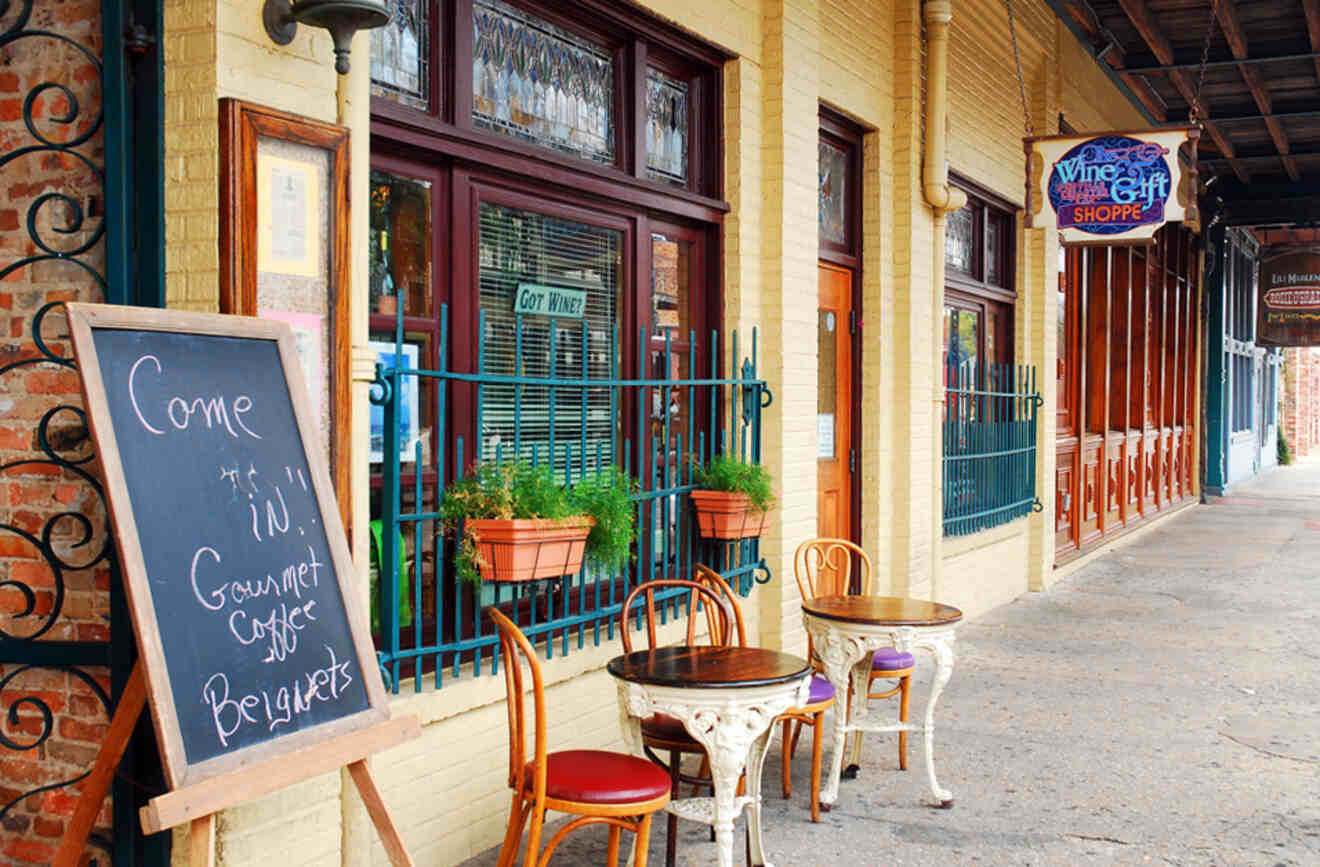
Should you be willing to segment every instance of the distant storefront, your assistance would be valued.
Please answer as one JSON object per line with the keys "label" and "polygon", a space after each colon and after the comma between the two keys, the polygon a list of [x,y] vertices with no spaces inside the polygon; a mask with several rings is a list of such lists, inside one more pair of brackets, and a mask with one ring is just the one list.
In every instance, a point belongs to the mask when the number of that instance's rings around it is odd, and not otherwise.
{"label": "distant storefront", "polygon": [[1212,234],[1208,242],[1207,328],[1206,447],[1205,480],[1207,491],[1215,494],[1277,463],[1278,411],[1282,357],[1280,350],[1260,345],[1257,315],[1260,291],[1260,243],[1249,231],[1229,227]]}
{"label": "distant storefront", "polygon": [[1062,249],[1059,268],[1057,421],[1055,497],[1056,557],[1062,560],[1162,513],[1193,501],[1199,489],[1194,459],[1199,425],[1199,238],[1180,225],[1170,225],[1157,232],[1152,246],[1102,246]]}

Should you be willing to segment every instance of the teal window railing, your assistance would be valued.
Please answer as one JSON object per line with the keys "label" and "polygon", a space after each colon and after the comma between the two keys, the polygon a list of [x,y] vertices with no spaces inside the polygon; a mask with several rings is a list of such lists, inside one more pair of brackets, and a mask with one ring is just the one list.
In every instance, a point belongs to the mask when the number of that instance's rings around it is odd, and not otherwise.
{"label": "teal window railing", "polygon": [[1037,416],[1043,401],[1037,390],[1035,368],[1012,365],[980,365],[964,363],[945,367],[946,396],[943,429],[943,531],[946,536],[964,536],[1004,524],[1042,508],[1036,488]]}
{"label": "teal window railing", "polygon": [[[619,328],[590,320],[514,314],[496,328],[479,309],[471,358],[453,365],[450,309],[442,309],[434,370],[421,366],[422,353],[408,352],[401,316],[397,320],[393,354],[382,354],[371,399],[379,410],[373,423],[373,451],[379,451],[378,481],[373,490],[373,518],[380,521],[372,585],[373,624],[381,669],[388,687],[397,692],[405,680],[440,688],[447,679],[495,673],[499,664],[498,638],[483,609],[493,605],[512,617],[548,657],[615,640],[622,599],[639,583],[658,578],[690,577],[697,562],[717,569],[743,595],[771,578],[756,541],[718,542],[699,539],[689,502],[694,467],[718,452],[760,461],[762,412],[772,395],[756,371],[756,332],[742,357],[737,334],[684,335],[681,345],[670,328],[653,333],[642,327],[627,345],[633,364],[626,364]],[[566,484],[597,468],[615,463],[639,482],[634,498],[638,538],[627,567],[609,572],[589,560],[577,574],[521,584],[460,582],[453,576],[454,537],[447,535],[436,511],[447,480],[481,462],[516,459],[549,465]],[[669,593],[662,619],[686,615],[681,593]],[[499,365],[486,363],[492,341],[506,357]]]}

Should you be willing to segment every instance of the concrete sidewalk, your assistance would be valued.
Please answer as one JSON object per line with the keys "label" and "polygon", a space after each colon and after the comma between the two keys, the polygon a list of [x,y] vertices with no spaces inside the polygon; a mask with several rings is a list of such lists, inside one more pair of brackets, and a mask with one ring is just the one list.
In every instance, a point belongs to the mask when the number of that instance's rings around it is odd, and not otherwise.
{"label": "concrete sidewalk", "polygon": [[[936,765],[941,784],[952,790],[956,804],[950,811],[929,808],[920,737],[911,738],[908,771],[898,773],[894,737],[870,737],[859,780],[844,781],[836,808],[813,826],[808,811],[809,740],[798,746],[792,801],[778,798],[779,739],[772,745],[765,778],[766,855],[781,867],[788,865],[1074,865],[1079,864],[1320,865],[1320,462],[1274,470],[1210,505],[1190,509],[1143,537],[1092,562],[1044,593],[1030,594],[963,625],[958,634],[956,671],[937,708]],[[560,847],[555,864],[604,864],[604,829],[586,829]],[[679,862],[690,866],[714,863],[707,829],[680,822]],[[913,717],[923,708],[931,666],[923,661],[914,684]],[[663,821],[651,838],[652,864],[663,863]],[[468,865],[494,864],[495,850],[468,861]],[[740,830],[735,858],[743,858]]]}

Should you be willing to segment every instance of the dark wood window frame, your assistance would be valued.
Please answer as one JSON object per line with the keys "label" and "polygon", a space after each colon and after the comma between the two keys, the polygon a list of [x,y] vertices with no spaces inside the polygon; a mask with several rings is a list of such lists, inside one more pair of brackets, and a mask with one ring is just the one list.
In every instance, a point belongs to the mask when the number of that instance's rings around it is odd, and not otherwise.
{"label": "dark wood window frame", "polygon": [[[382,96],[371,97],[373,151],[378,138],[391,139],[402,145],[502,169],[533,174],[548,182],[567,185],[589,194],[630,200],[639,206],[693,219],[716,220],[729,209],[722,199],[723,166],[720,143],[722,123],[722,66],[734,56],[710,43],[680,31],[635,7],[601,0],[550,3],[543,0],[509,0],[510,4],[569,32],[598,44],[613,54],[615,93],[615,165],[597,164],[474,127],[472,116],[472,0],[432,0],[432,33],[443,31],[444,40],[433,40],[431,101],[427,111],[411,107]],[[686,188],[647,177],[644,134],[647,66],[689,83],[689,180]]]}
{"label": "dark wood window frame", "polygon": [[862,429],[859,400],[863,385],[863,268],[862,231],[863,147],[866,130],[836,111],[822,105],[818,109],[818,137],[844,151],[848,160],[847,183],[848,196],[845,200],[845,243],[839,244],[828,240],[818,234],[818,260],[848,269],[852,277],[852,314],[856,325],[849,324],[852,342],[851,401],[856,417],[851,425],[851,441],[848,445],[855,458],[852,470],[851,501],[853,505],[850,531],[852,540],[860,540],[862,535]]}
{"label": "dark wood window frame", "polygon": [[[986,323],[991,308],[997,313],[998,330],[994,337],[997,358],[989,359],[992,363],[1011,363],[1015,356],[1014,335],[1017,236],[1016,205],[963,175],[950,171],[950,184],[964,191],[973,214],[973,253],[971,270],[966,272],[947,265],[945,271],[945,298],[955,306],[979,310],[982,322],[978,350],[979,357],[986,359]],[[993,282],[986,276],[988,223],[995,220],[1000,227],[996,254],[1000,273],[998,282]]]}
{"label": "dark wood window frame", "polygon": [[[404,318],[405,335],[427,337],[425,367],[436,366],[440,305],[449,304],[450,325],[449,368],[472,371],[476,363],[479,202],[488,201],[623,231],[619,298],[621,375],[635,375],[640,348],[647,365],[662,342],[639,348],[636,325],[651,323],[651,230],[694,242],[690,317],[698,338],[697,375],[708,375],[713,351],[725,366],[728,345],[709,347],[711,330],[721,321],[723,287],[721,223],[730,206],[723,201],[722,122],[722,66],[733,55],[680,31],[637,8],[604,0],[579,0],[554,4],[540,0],[505,1],[558,27],[606,47],[614,57],[615,107],[615,163],[603,165],[473,127],[472,109],[472,0],[431,0],[431,104],[423,111],[381,96],[371,97],[371,169],[431,182],[431,309]],[[688,183],[686,187],[648,178],[644,136],[647,68],[688,83],[689,125]],[[470,389],[452,388],[448,403],[449,437],[461,432],[468,444],[477,442],[467,425],[474,425]],[[394,333],[394,316],[371,314],[368,321],[372,333]],[[444,580],[446,611],[459,603],[454,580]],[[621,418],[626,430],[636,429],[634,408],[624,406]],[[423,472],[428,489],[436,480],[434,464]],[[433,432],[432,463],[441,452]],[[463,632],[471,631],[471,618],[463,616]],[[694,420],[707,418],[705,409],[693,413]],[[445,476],[453,478],[452,452]],[[371,485],[379,490],[378,472]]]}

